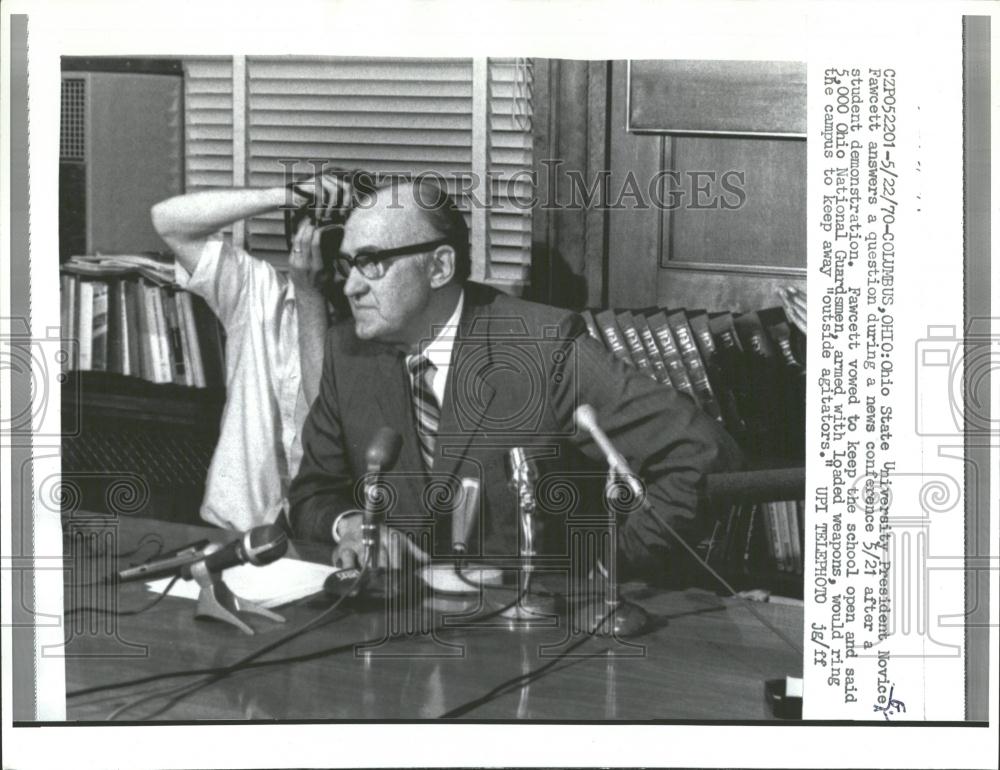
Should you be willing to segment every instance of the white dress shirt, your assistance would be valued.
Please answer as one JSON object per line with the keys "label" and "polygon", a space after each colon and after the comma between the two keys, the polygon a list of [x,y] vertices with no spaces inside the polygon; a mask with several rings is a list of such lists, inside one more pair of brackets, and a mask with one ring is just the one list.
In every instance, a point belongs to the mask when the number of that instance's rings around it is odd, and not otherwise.
{"label": "white dress shirt", "polygon": [[[437,401],[439,408],[443,406],[448,375],[451,364],[454,346],[464,305],[464,291],[461,291],[456,307],[451,316],[431,342],[424,346],[422,352],[435,368],[431,384],[432,389]],[[409,354],[405,361],[408,372],[411,360],[415,358],[418,354]]]}
{"label": "white dress shirt", "polygon": [[258,525],[273,522],[287,502],[288,486],[298,470],[302,455],[301,430],[309,409],[301,385],[297,314],[293,284],[270,265],[223,240],[213,239],[206,243],[194,273],[190,275],[177,263],[174,276],[181,287],[204,298],[226,330],[225,360],[227,397],[220,428],[220,436],[209,468],[205,494],[200,511],[202,519],[219,526],[242,531]]}

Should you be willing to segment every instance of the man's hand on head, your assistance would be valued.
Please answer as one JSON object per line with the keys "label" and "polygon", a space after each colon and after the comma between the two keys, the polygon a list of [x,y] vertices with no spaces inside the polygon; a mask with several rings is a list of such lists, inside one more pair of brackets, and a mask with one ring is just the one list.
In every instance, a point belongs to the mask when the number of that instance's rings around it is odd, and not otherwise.
{"label": "man's hand on head", "polygon": [[328,221],[339,215],[341,219],[345,219],[353,199],[353,190],[350,182],[341,176],[343,172],[331,170],[305,179],[290,185],[292,190],[302,199],[298,203],[310,206],[313,210],[313,218],[318,221]]}
{"label": "man's hand on head", "polygon": [[[333,551],[332,560],[334,566],[340,569],[360,568],[364,561],[364,551],[361,528],[363,516],[359,514],[347,516],[340,520],[337,533],[340,541]],[[408,552],[415,561],[423,565],[429,561],[429,556],[401,532],[379,525],[380,558],[379,565],[391,569],[400,569],[403,565],[403,555]]]}

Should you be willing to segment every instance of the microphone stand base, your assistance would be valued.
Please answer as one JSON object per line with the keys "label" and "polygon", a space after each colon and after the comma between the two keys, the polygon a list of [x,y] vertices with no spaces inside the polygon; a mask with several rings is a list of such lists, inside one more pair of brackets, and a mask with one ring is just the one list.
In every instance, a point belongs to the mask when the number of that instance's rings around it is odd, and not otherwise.
{"label": "microphone stand base", "polygon": [[215,619],[232,625],[247,635],[254,635],[255,631],[235,614],[243,612],[260,616],[279,623],[285,623],[285,618],[278,614],[255,603],[234,595],[218,574],[210,573],[202,562],[191,568],[192,577],[199,583],[200,591],[195,617]]}
{"label": "microphone stand base", "polygon": [[501,612],[500,616],[512,622],[510,627],[548,628],[557,626],[559,622],[554,599],[550,597],[529,596],[524,596],[515,604]]}

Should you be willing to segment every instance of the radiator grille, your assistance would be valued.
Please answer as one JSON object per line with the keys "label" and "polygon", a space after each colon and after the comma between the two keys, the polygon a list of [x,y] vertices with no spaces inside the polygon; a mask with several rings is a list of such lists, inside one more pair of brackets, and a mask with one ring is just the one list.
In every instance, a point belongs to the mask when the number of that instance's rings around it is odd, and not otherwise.
{"label": "radiator grille", "polygon": [[61,100],[60,149],[60,161],[85,161],[85,80],[81,78],[63,78],[62,83]]}

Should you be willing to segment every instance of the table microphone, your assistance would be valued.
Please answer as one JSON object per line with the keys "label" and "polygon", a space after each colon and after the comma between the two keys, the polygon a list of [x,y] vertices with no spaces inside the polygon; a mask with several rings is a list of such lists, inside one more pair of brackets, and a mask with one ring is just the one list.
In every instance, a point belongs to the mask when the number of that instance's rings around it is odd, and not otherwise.
{"label": "table microphone", "polygon": [[239,538],[221,547],[214,544],[206,544],[200,547],[190,547],[179,552],[119,571],[116,578],[122,583],[171,575],[178,575],[190,580],[190,566],[203,561],[209,572],[220,572],[230,567],[245,564],[262,566],[277,560],[287,552],[288,540],[285,531],[275,523],[256,527],[246,532]]}
{"label": "table microphone", "polygon": [[612,472],[616,473],[623,478],[636,499],[643,499],[644,489],[637,475],[633,473],[625,457],[617,450],[598,424],[596,412],[592,406],[585,403],[575,409],[574,418],[577,427],[587,432],[594,440],[604,455]]}
{"label": "table microphone", "polygon": [[402,436],[391,427],[384,426],[378,430],[366,449],[367,476],[364,491],[364,508],[361,531],[368,568],[373,569],[378,568],[380,547],[379,536],[379,526],[377,522],[380,474],[393,465],[398,457],[402,443]]}
{"label": "table microphone", "polygon": [[472,529],[478,518],[480,493],[480,483],[478,479],[472,478],[462,478],[462,496],[453,513],[452,524],[452,547],[455,554],[465,554],[468,549],[468,542]]}

